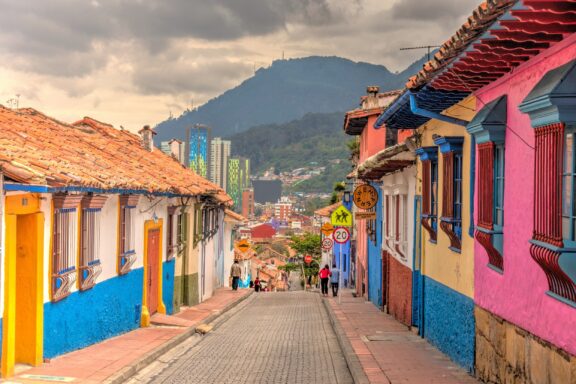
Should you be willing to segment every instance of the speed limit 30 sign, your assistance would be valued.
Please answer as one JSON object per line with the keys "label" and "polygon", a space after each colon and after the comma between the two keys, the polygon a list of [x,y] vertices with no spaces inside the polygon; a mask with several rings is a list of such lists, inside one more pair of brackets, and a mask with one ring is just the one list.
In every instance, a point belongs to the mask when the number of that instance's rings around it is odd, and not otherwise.
{"label": "speed limit 30 sign", "polygon": [[350,236],[350,233],[348,229],[343,227],[340,227],[335,229],[333,233],[333,237],[335,242],[340,244],[345,243],[349,240]]}

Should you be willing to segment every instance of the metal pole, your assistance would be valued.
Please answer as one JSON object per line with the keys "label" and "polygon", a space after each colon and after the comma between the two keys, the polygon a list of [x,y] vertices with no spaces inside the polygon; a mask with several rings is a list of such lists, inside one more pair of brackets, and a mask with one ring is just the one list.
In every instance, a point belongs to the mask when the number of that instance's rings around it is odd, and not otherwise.
{"label": "metal pole", "polygon": [[339,277],[338,296],[338,301],[339,305],[341,303],[342,289],[342,263],[343,259],[342,254],[342,243],[339,243],[339,267],[338,265],[339,273]]}

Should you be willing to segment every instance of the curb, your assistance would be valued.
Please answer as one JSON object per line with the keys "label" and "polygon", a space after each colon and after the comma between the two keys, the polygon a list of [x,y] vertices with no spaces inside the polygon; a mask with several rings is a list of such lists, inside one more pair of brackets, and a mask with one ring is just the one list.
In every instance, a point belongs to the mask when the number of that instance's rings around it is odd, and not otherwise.
{"label": "curb", "polygon": [[140,370],[153,362],[159,357],[186,340],[190,337],[196,334],[196,330],[197,326],[203,323],[207,324],[212,322],[229,311],[248,298],[255,292],[252,289],[250,292],[237,300],[228,304],[216,313],[214,313],[192,326],[185,332],[171,339],[164,344],[159,346],[146,355],[140,358],[122,369],[102,382],[106,384],[119,384],[124,383],[133,376]]}
{"label": "curb", "polygon": [[363,369],[358,357],[354,351],[352,346],[339,322],[336,318],[335,314],[331,306],[327,300],[322,299],[325,310],[328,312],[328,316],[338,340],[338,342],[342,350],[347,364],[355,384],[370,384],[369,380]]}

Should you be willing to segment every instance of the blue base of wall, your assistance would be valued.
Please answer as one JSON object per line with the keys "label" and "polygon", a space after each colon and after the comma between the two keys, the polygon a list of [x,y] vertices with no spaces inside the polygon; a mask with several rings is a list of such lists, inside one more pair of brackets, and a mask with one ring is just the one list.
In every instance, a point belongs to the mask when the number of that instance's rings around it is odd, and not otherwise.
{"label": "blue base of wall", "polygon": [[422,334],[421,323],[421,318],[422,314],[421,307],[421,302],[422,276],[420,271],[413,271],[412,278],[412,325],[419,329],[419,334]]}
{"label": "blue base of wall", "polygon": [[423,280],[424,286],[424,336],[433,344],[458,364],[470,372],[474,371],[475,336],[474,304],[473,300],[426,276]]}
{"label": "blue base of wall", "polygon": [[[90,290],[83,292],[75,292],[58,303],[44,303],[44,358],[50,358],[91,345],[116,335],[124,333],[139,327],[141,311],[143,282],[143,268],[132,271],[126,275],[112,278],[98,283]],[[173,297],[173,280],[174,268],[172,263],[171,273],[172,289],[169,297]],[[173,308],[171,300],[169,308]]]}
{"label": "blue base of wall", "polygon": [[163,301],[165,305],[167,314],[173,314],[174,308],[174,285],[175,263],[175,259],[163,263],[163,282],[162,291]]}

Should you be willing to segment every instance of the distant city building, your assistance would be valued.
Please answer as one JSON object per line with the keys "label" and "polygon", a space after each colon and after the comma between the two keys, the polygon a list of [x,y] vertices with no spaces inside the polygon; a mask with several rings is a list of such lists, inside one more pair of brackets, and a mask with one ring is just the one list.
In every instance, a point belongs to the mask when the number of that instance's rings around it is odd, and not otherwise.
{"label": "distant city building", "polygon": [[254,191],[254,198],[256,203],[264,204],[269,203],[274,203],[278,201],[281,197],[282,191],[282,184],[281,180],[263,180],[259,179],[257,180],[252,180],[252,184]]}
{"label": "distant city building", "polygon": [[210,163],[210,180],[225,190],[227,189],[228,169],[228,162],[230,157],[231,143],[229,140],[222,140],[219,136],[211,140]]}
{"label": "distant city building", "polygon": [[172,139],[168,141],[162,141],[160,145],[161,151],[170,156],[171,156],[181,163],[185,164],[184,163],[185,153],[185,146],[183,142],[177,139]]}
{"label": "distant city building", "polygon": [[250,176],[250,160],[246,158],[229,158],[228,163],[228,173],[226,189],[227,192],[233,200],[235,210],[239,212],[242,210],[242,200],[243,190],[251,187]]}
{"label": "distant city building", "polygon": [[209,178],[210,140],[211,129],[204,125],[196,124],[196,125],[187,129],[186,136],[186,155],[185,164],[191,169],[204,178]]}
{"label": "distant city building", "polygon": [[292,203],[289,199],[288,197],[282,197],[275,205],[275,217],[279,220],[283,222],[288,221],[292,213],[293,207]]}
{"label": "distant city building", "polygon": [[250,219],[254,217],[254,210],[255,206],[254,199],[254,193],[253,189],[249,188],[243,190],[242,195],[242,216],[243,216]]}

